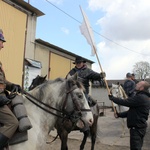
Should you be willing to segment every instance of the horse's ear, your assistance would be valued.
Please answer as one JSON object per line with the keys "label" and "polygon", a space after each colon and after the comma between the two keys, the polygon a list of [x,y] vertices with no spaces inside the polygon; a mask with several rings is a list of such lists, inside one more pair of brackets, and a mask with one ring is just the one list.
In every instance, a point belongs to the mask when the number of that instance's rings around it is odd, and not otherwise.
{"label": "horse's ear", "polygon": [[66,77],[66,79],[68,79],[72,77],[69,73]]}
{"label": "horse's ear", "polygon": [[78,81],[78,74],[76,72],[75,74],[71,76],[72,75],[68,75],[67,79],[71,78],[71,79],[76,81],[77,79]]}
{"label": "horse's ear", "polygon": [[77,80],[78,78],[78,76],[76,72],[72,77],[73,80]]}
{"label": "horse's ear", "polygon": [[45,75],[44,79],[46,79],[47,75]]}
{"label": "horse's ear", "polygon": [[67,80],[67,85],[68,89],[74,85],[76,80],[77,80],[77,73],[75,73],[75,74],[71,76],[69,73],[66,78]]}
{"label": "horse's ear", "polygon": [[71,78],[73,80],[77,80],[78,78],[78,74],[76,72],[75,74],[71,76],[70,74],[67,74],[66,79],[70,79]]}

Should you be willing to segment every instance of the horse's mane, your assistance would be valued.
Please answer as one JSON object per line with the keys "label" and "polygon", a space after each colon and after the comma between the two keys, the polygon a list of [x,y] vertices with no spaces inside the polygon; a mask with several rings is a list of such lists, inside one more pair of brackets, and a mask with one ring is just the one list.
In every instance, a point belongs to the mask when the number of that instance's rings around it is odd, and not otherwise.
{"label": "horse's mane", "polygon": [[122,93],[124,98],[128,98],[127,94],[125,92],[122,86],[120,84],[120,87],[119,87]]}
{"label": "horse's mane", "polygon": [[80,81],[76,81],[77,83],[78,88],[83,89],[81,90],[85,91],[85,89],[83,85]]}
{"label": "horse's mane", "polygon": [[48,80],[34,88],[31,92],[36,98],[42,100],[45,95],[46,95],[46,91],[49,90],[50,90],[50,85],[52,88],[52,85],[54,85],[53,87],[59,85],[57,84],[62,84],[60,85],[58,90],[61,89],[60,93],[58,94],[61,96],[62,96],[67,92],[63,90],[69,89],[68,90],[74,86],[75,85],[79,88],[83,90],[84,92],[85,90],[85,89],[83,85],[80,81],[76,80],[75,80],[72,78],[67,78],[69,79],[63,78],[59,78],[61,77],[57,78],[54,80]]}

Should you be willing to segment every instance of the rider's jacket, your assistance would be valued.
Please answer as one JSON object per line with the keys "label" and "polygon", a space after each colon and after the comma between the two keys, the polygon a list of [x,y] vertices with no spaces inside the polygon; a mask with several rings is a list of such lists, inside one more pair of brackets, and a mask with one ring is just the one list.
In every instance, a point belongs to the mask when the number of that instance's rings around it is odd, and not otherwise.
{"label": "rider's jacket", "polygon": [[131,97],[135,95],[134,91],[135,89],[135,82],[131,80],[127,79],[124,83],[123,87],[125,91],[125,92],[129,98],[130,97]]}
{"label": "rider's jacket", "polygon": [[76,72],[78,76],[78,81],[79,79],[80,83],[81,81],[86,91],[86,94],[89,94],[89,81],[96,81],[94,80],[102,81],[102,79],[99,73],[95,72],[87,67],[85,64],[82,68],[77,68],[75,67],[71,70],[70,71],[67,76],[69,75],[73,76],[71,75],[74,75]]}
{"label": "rider's jacket", "polygon": [[11,90],[12,83],[6,80],[5,74],[3,68],[2,69],[2,64],[0,61],[0,94],[4,92],[5,89],[9,91]]}

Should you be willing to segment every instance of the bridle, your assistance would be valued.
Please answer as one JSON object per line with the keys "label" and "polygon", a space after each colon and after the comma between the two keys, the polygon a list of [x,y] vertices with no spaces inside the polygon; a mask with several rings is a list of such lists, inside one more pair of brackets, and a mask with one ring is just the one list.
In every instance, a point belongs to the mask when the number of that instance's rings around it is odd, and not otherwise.
{"label": "bridle", "polygon": [[[66,120],[66,118],[71,120],[71,121],[75,123],[76,122],[80,119],[81,119],[82,115],[82,112],[87,111],[91,111],[91,109],[81,109],[80,105],[77,99],[77,98],[73,92],[77,87],[78,89],[77,85],[74,85],[72,88],[67,90],[66,93],[66,98],[65,96],[62,109],[62,113],[63,111],[65,116],[66,114],[65,118]],[[74,105],[74,110],[68,114],[69,113],[65,111],[66,107],[69,94],[70,94],[72,101]]]}

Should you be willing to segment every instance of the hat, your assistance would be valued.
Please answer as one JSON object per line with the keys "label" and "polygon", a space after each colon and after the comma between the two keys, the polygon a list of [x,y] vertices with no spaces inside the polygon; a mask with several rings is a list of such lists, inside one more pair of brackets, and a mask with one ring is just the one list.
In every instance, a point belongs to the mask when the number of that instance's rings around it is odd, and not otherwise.
{"label": "hat", "polygon": [[82,62],[85,63],[86,63],[86,59],[85,61],[82,57],[78,56],[77,56],[74,62],[73,63],[73,64]]}
{"label": "hat", "polygon": [[6,39],[5,41],[3,34],[3,32],[0,28],[0,40],[4,42],[6,42]]}
{"label": "hat", "polygon": [[128,77],[132,77],[132,74],[131,73],[127,73],[126,75],[127,79]]}

